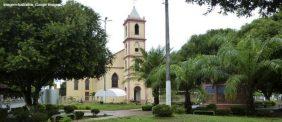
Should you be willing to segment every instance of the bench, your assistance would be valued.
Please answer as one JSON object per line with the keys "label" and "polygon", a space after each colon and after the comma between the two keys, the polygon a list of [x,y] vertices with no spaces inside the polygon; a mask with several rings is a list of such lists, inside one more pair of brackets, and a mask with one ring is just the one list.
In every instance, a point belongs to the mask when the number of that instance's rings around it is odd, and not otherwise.
{"label": "bench", "polygon": [[207,113],[208,114],[209,113],[213,115],[215,115],[215,111],[209,110],[195,110],[194,109],[193,114],[200,113]]}

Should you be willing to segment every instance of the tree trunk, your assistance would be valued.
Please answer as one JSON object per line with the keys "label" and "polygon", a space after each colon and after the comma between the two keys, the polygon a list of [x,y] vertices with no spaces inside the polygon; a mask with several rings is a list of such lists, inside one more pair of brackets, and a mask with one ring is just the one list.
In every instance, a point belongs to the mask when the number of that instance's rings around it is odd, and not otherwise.
{"label": "tree trunk", "polygon": [[264,97],[268,100],[270,100],[270,98],[272,94],[272,89],[271,91],[267,89],[263,90],[262,89],[262,93],[264,94]]}
{"label": "tree trunk", "polygon": [[255,110],[254,100],[253,96],[254,90],[252,86],[251,85],[247,87],[245,88],[247,88],[246,91],[246,95],[247,99],[246,100],[247,108],[247,112],[248,114],[252,114]]}
{"label": "tree trunk", "polygon": [[32,99],[31,90],[31,86],[27,86],[26,88],[23,88],[22,92],[23,90],[23,94],[24,98],[26,105],[27,106],[32,106]]}
{"label": "tree trunk", "polygon": [[158,105],[159,103],[159,87],[155,87],[157,88],[153,88],[153,93],[154,101],[154,105]]}
{"label": "tree trunk", "polygon": [[38,86],[35,88],[35,92],[33,94],[33,105],[36,105],[34,106],[38,105],[39,93],[41,89],[41,88],[42,87]]}
{"label": "tree trunk", "polygon": [[192,109],[191,98],[190,97],[190,93],[188,89],[186,89],[185,92],[185,105],[186,113],[191,113]]}

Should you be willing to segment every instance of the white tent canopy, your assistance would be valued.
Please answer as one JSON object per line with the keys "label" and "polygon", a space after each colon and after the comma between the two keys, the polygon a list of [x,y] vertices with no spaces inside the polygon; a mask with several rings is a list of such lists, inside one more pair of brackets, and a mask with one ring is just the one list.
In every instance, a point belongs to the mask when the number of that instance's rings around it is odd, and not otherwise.
{"label": "white tent canopy", "polygon": [[95,95],[95,97],[104,97],[105,96],[105,92],[106,93],[106,97],[121,97],[126,96],[126,92],[124,90],[116,88],[110,88],[112,89],[107,89],[106,92],[103,90],[104,89],[98,91]]}

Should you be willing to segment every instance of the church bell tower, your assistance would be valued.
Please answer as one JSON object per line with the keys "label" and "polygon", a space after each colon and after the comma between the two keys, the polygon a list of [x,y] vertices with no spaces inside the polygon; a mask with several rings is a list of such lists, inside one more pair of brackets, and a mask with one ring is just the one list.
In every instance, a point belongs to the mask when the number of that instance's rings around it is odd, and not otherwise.
{"label": "church bell tower", "polygon": [[136,83],[138,82],[132,79],[132,75],[135,71],[131,68],[134,64],[134,58],[142,56],[141,49],[145,49],[145,40],[146,42],[145,33],[145,21],[146,23],[144,16],[142,19],[139,15],[135,7],[134,6],[130,14],[124,22],[123,27],[124,25],[124,41],[123,41],[125,50],[124,63],[125,67],[124,65],[125,72],[124,70],[125,75],[125,79],[127,82],[127,99],[130,100],[140,101],[140,102],[145,99],[146,99],[146,95],[142,95],[143,91],[147,88],[144,87],[144,83],[140,84]]}

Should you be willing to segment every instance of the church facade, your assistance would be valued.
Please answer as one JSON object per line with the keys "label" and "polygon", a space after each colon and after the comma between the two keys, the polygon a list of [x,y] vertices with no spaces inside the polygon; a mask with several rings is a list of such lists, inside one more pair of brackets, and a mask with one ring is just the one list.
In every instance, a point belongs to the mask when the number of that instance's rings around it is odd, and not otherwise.
{"label": "church facade", "polygon": [[[146,40],[145,35],[145,27],[146,19],[140,17],[137,11],[134,6],[132,11],[123,24],[124,28],[124,39],[123,43],[125,48],[121,50],[114,54],[114,56],[112,64],[108,66],[107,73],[102,77],[98,79],[94,78],[88,78],[77,80],[72,80],[66,81],[66,95],[67,99],[71,98],[80,101],[92,101],[93,99],[93,94],[98,91],[105,89],[116,88],[124,90],[127,94],[122,99],[118,101],[106,100],[106,102],[125,102],[134,101],[142,103],[149,102],[153,102],[152,92],[150,88],[146,88],[143,81],[138,81],[133,78],[134,69],[133,71],[132,67],[134,64],[134,58],[143,56],[140,49],[145,49],[145,44]],[[102,100],[98,98],[94,98],[97,102]]]}

